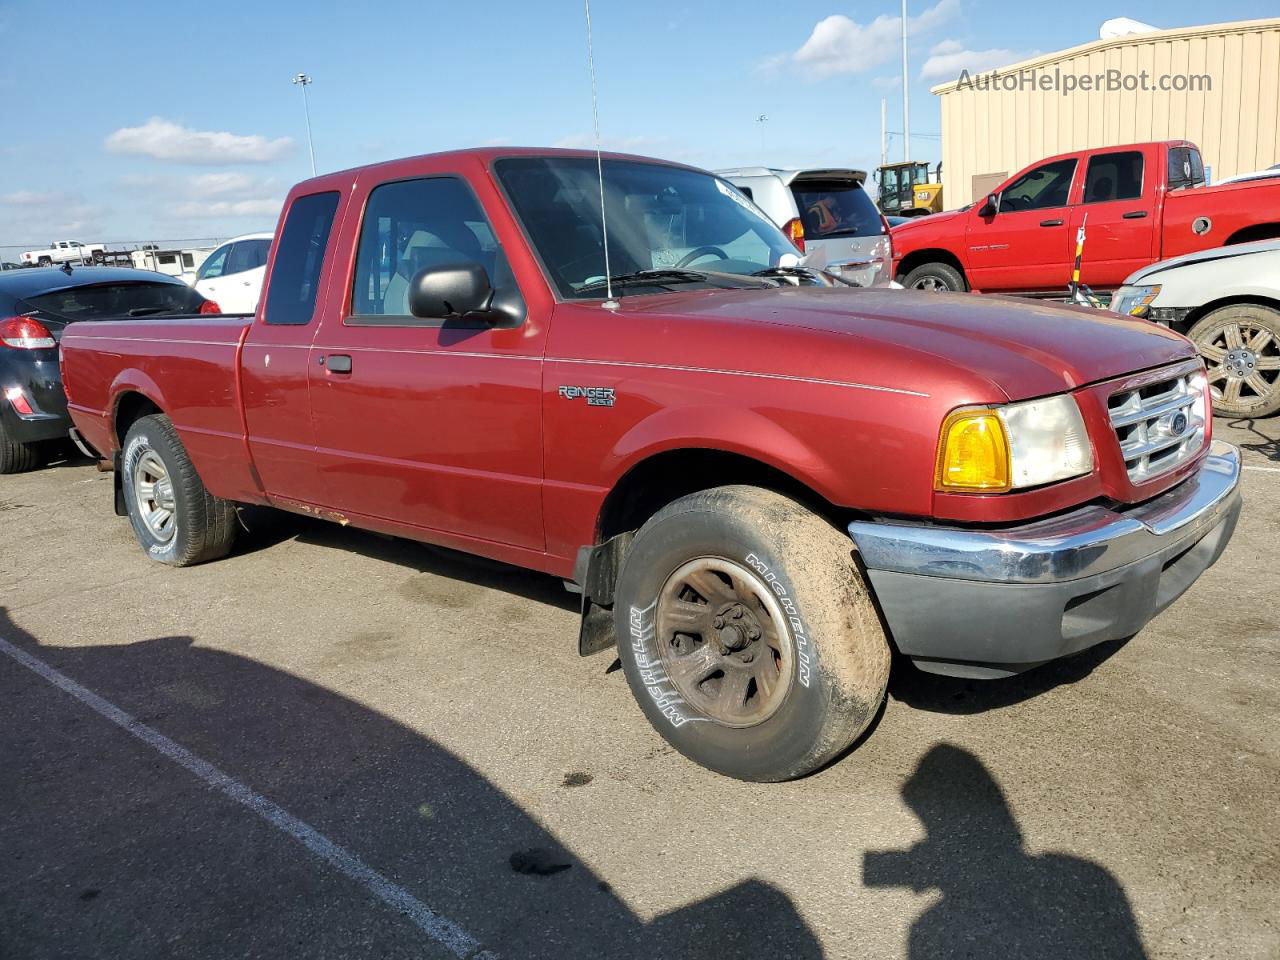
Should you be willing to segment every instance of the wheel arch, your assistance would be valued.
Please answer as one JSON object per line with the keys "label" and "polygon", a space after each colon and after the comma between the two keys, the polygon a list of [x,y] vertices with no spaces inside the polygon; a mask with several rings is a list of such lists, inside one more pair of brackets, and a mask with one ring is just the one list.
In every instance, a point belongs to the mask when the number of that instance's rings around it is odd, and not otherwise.
{"label": "wheel arch", "polygon": [[958,271],[963,279],[968,283],[967,273],[959,257],[945,248],[932,247],[910,251],[902,257],[898,264],[895,275],[895,280],[901,282],[904,277],[917,267],[930,263],[944,263]]}
{"label": "wheel arch", "polygon": [[1267,222],[1269,223],[1252,224],[1242,228],[1229,235],[1223,245],[1227,246],[1264,240],[1280,238],[1280,222]]}
{"label": "wheel arch", "polygon": [[123,441],[129,430],[138,419],[152,414],[163,413],[165,408],[162,401],[156,399],[158,392],[132,385],[120,385],[113,395],[111,430],[118,450],[123,445]]}
{"label": "wheel arch", "polygon": [[1270,298],[1262,294],[1247,293],[1245,294],[1234,294],[1217,298],[1192,309],[1180,322],[1175,329],[1179,332],[1186,334],[1198,322],[1213,312],[1226,307],[1240,305],[1260,306],[1280,311],[1280,299]]}

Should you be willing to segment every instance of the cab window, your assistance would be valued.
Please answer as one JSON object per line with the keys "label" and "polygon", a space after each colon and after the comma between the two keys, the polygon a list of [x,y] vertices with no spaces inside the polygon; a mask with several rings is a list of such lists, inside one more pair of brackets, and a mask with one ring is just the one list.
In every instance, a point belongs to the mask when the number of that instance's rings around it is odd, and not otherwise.
{"label": "cab window", "polygon": [[515,281],[503,250],[472,191],[457,177],[444,176],[380,184],[370,194],[362,226],[353,284],[350,323],[376,325],[420,325],[425,318],[413,318],[409,306],[410,284],[417,273],[432,266],[474,261],[485,268],[495,292],[514,289]]}
{"label": "cab window", "polygon": [[1067,206],[1071,185],[1077,163],[1077,159],[1068,159],[1045,164],[1030,171],[1020,177],[1001,193],[999,209],[1002,213]]}
{"label": "cab window", "polygon": [[1177,189],[1202,186],[1205,182],[1203,163],[1198,149],[1191,147],[1177,147],[1169,149],[1168,160],[1168,189],[1172,190]]}
{"label": "cab window", "polygon": [[305,325],[312,322],[324,257],[340,197],[338,192],[326,192],[299,197],[292,202],[278,241],[271,277],[267,286],[264,323],[275,325]]}
{"label": "cab window", "polygon": [[1137,199],[1143,194],[1143,154],[1137,150],[1094,155],[1088,162],[1084,194],[1084,204]]}

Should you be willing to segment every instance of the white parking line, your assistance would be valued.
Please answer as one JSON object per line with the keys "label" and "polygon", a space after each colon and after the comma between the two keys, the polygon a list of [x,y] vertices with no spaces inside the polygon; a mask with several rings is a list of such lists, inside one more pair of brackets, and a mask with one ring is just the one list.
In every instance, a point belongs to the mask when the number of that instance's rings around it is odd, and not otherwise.
{"label": "white parking line", "polygon": [[214,766],[27,652],[0,637],[0,651],[184,768],[213,788],[246,807],[291,837],[343,874],[361,884],[380,900],[406,916],[428,936],[463,960],[496,960],[496,955],[482,949],[479,943],[454,922],[439,914],[355,856],[273,802],[232,778]]}
{"label": "white parking line", "polygon": [[1272,467],[1252,465],[1243,465],[1242,469],[1264,472],[1280,473],[1280,467]]}

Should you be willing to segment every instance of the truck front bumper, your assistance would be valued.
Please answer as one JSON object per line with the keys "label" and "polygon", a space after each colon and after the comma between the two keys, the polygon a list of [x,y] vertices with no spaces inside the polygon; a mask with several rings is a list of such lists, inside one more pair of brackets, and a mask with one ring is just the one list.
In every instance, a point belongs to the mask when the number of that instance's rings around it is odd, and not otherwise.
{"label": "truck front bumper", "polygon": [[1219,557],[1233,533],[1240,510],[1238,449],[1216,440],[1197,473],[1158,497],[1130,508],[1087,506],[1063,515],[1013,528],[961,528],[897,522],[855,521],[848,526],[897,649],[926,671],[965,677],[991,678],[1011,675],[1104,641],[1132,636],[1177,598]]}

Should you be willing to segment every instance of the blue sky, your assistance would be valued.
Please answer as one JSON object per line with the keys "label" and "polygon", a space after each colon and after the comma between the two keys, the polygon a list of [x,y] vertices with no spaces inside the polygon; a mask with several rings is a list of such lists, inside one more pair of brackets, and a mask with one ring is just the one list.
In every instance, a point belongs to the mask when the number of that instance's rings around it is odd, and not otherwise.
{"label": "blue sky", "polygon": [[[290,184],[309,175],[301,96],[290,76],[308,72],[317,164],[321,172],[407,155],[481,144],[588,145],[591,121],[582,0],[529,0],[452,3],[415,0],[203,3],[0,0],[0,98],[7,121],[0,149],[0,253],[57,238],[113,241],[218,237],[273,227],[280,200]],[[592,0],[604,145],[711,167],[743,164],[875,166],[879,161],[880,99],[889,98],[890,129],[901,127],[898,3],[891,0],[695,3],[674,0]],[[912,131],[937,136],[939,107],[927,87],[955,76],[957,62],[975,69],[1096,39],[1102,20],[1123,15],[1164,27],[1274,16],[1274,0],[1220,0],[1211,10],[1189,0],[1084,1],[1050,6],[1007,0],[910,0]],[[938,141],[923,136],[913,142],[915,159],[938,160]]]}

